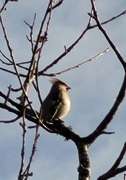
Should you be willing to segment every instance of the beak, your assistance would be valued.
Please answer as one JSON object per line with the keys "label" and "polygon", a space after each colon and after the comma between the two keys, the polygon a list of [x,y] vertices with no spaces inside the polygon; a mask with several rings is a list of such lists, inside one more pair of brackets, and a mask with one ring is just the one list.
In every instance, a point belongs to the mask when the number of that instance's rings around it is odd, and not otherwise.
{"label": "beak", "polygon": [[71,89],[71,87],[67,86],[67,90]]}

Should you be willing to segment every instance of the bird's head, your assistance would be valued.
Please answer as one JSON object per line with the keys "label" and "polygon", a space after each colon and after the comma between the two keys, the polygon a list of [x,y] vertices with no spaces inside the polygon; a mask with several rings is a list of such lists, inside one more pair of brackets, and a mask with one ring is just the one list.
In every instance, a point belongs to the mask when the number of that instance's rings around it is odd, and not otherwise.
{"label": "bird's head", "polygon": [[57,78],[51,78],[50,81],[53,85],[54,86],[60,89],[60,88],[65,91],[69,91],[67,90],[71,89],[67,84]]}

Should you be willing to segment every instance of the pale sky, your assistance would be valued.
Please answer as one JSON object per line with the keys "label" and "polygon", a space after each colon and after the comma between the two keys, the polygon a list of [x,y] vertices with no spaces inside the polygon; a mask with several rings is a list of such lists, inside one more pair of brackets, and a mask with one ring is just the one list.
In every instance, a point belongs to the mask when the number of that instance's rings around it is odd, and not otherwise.
{"label": "pale sky", "polygon": [[[110,48],[108,53],[95,60],[84,65],[79,68],[68,72],[57,77],[66,82],[72,88],[69,92],[71,99],[71,109],[68,115],[64,119],[66,126],[72,126],[73,130],[81,136],[87,136],[95,129],[105,116],[114,102],[123,80],[124,73],[122,67],[113,51],[100,31],[96,28],[88,31],[84,37],[75,48],[47,73],[58,72],[89,59],[108,48]],[[37,151],[34,157],[31,169],[34,173],[34,176],[28,179],[35,180],[77,180],[78,174],[77,170],[78,164],[78,156],[76,148],[73,142],[64,140],[64,138],[54,134],[50,134],[41,128]],[[42,53],[41,58],[40,70],[42,69],[64,52],[64,46],[68,47],[78,38],[82,31],[86,28],[89,17],[87,13],[90,12],[90,1],[77,1],[73,0],[65,1],[62,5],[53,11],[51,24],[49,29],[48,38]],[[16,62],[27,61],[31,59],[31,52],[30,45],[26,38],[30,30],[23,21],[32,22],[34,14],[37,13],[34,33],[37,35],[48,1],[44,0],[41,1],[37,0],[31,2],[31,0],[19,0],[19,2],[9,2],[3,14],[3,18],[13,51]],[[126,140],[126,124],[125,120],[126,112],[126,101],[124,100],[112,122],[109,125],[107,131],[116,132],[112,135],[102,135],[93,143],[89,149],[89,154],[91,162],[92,172],[91,180],[95,180],[99,176],[108,171],[117,158]],[[16,180],[19,172],[22,137],[22,130],[18,121],[12,124],[0,124],[0,180]],[[126,14],[113,21],[103,26],[115,44],[124,57],[126,57],[125,45],[126,43]],[[108,0],[104,1],[96,0],[96,2],[101,22],[105,21],[122,12],[126,9],[126,0]],[[19,88],[19,83],[17,78],[4,72],[0,71],[1,91],[7,92],[9,84],[14,88]],[[28,129],[26,143],[26,163],[30,154],[34,136],[34,130]],[[49,81],[49,77],[40,77],[42,96],[44,100],[50,89],[51,85]],[[30,93],[30,99],[33,103],[34,108],[38,111],[39,107],[37,99],[31,86]],[[0,48],[7,56],[8,53],[0,26]],[[0,109],[1,115],[1,120],[10,119],[14,117],[7,112]],[[111,179],[118,180],[123,179],[123,173]],[[12,99],[15,100],[21,93],[12,93]],[[124,158],[121,165],[126,164],[126,158]],[[28,122],[27,125],[32,124]]]}

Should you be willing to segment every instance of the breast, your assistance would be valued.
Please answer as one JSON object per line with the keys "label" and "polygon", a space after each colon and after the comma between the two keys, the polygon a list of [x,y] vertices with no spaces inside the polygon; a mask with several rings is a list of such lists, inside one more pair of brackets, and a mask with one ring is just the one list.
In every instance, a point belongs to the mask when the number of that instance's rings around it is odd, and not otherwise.
{"label": "breast", "polygon": [[59,119],[61,119],[67,115],[70,109],[71,101],[70,103],[70,98],[68,94],[69,93],[66,93],[62,95],[66,97],[62,99],[64,100],[60,103],[62,104],[60,105],[56,115]]}

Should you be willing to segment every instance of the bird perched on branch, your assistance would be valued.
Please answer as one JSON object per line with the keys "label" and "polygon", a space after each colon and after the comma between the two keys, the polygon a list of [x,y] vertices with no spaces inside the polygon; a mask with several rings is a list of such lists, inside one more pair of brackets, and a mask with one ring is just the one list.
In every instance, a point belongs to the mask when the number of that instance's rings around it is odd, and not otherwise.
{"label": "bird perched on branch", "polygon": [[60,80],[56,78],[53,78],[49,81],[53,84],[52,85],[51,89],[49,93],[43,102],[41,109],[40,116],[41,120],[45,121],[46,122],[53,122],[53,120],[59,120],[66,116],[68,113],[70,109],[70,98],[68,92],[69,89],[71,89],[67,84]]}

